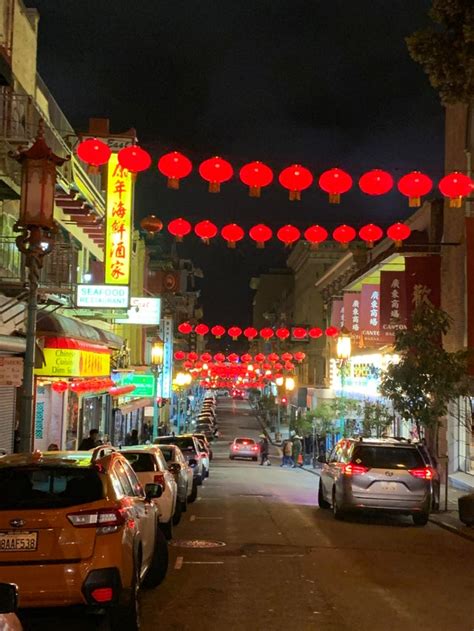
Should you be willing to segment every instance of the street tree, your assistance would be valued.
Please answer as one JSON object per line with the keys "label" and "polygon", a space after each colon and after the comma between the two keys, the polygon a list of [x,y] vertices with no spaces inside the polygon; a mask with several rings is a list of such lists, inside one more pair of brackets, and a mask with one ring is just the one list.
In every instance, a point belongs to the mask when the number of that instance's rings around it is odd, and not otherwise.
{"label": "street tree", "polygon": [[366,400],[364,403],[362,411],[362,430],[363,436],[369,437],[375,435],[377,438],[383,436],[393,422],[394,418],[393,413],[387,405],[379,401],[374,402]]}
{"label": "street tree", "polygon": [[456,103],[470,103],[474,98],[474,12],[472,0],[433,0],[429,15],[434,24],[413,34],[406,39],[409,52],[414,61],[420,64],[429,78],[432,87],[437,90],[444,105]]}
{"label": "street tree", "polygon": [[396,332],[395,350],[400,356],[400,363],[393,363],[382,373],[380,393],[391,401],[394,409],[403,419],[415,423],[419,437],[425,429],[425,435],[433,447],[437,447],[438,430],[442,417],[446,415],[449,402],[461,396],[466,396],[468,391],[467,370],[467,351],[447,352],[442,345],[442,338],[450,329],[451,319],[447,313],[433,306],[429,301],[418,302],[412,313],[412,320],[408,329]]}

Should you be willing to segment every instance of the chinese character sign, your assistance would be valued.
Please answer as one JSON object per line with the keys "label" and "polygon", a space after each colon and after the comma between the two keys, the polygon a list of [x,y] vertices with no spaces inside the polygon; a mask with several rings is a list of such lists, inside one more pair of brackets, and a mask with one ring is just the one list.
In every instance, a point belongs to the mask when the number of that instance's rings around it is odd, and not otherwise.
{"label": "chinese character sign", "polygon": [[343,300],[335,300],[332,302],[331,319],[331,326],[334,326],[341,330],[344,325],[344,304]]}
{"label": "chinese character sign", "polygon": [[405,264],[406,292],[407,307],[408,311],[407,315],[408,323],[410,323],[412,313],[415,307],[421,303],[428,302],[436,307],[440,307],[440,269],[441,257],[437,254],[424,257],[406,257]]}
{"label": "chinese character sign", "polygon": [[361,293],[345,293],[343,302],[344,316],[344,325],[351,333],[353,337],[357,338],[360,332],[360,309]]}
{"label": "chinese character sign", "polygon": [[380,276],[380,294],[381,298],[380,313],[380,333],[382,341],[394,341],[396,331],[406,329],[407,311],[406,298],[405,271],[381,271]]}
{"label": "chinese character sign", "polygon": [[160,329],[160,334],[164,343],[163,367],[160,382],[159,395],[164,398],[170,398],[172,394],[173,359],[173,318],[166,316],[162,318]]}
{"label": "chinese character sign", "polygon": [[133,181],[130,172],[119,165],[117,154],[112,152],[108,166],[107,197],[107,214],[105,256],[105,280],[106,284],[123,285],[128,285],[130,278],[132,208],[132,191]]}
{"label": "chinese character sign", "polygon": [[380,288],[378,284],[366,284],[362,286],[361,295],[361,311],[360,322],[365,346],[370,346],[379,342],[380,308]]}

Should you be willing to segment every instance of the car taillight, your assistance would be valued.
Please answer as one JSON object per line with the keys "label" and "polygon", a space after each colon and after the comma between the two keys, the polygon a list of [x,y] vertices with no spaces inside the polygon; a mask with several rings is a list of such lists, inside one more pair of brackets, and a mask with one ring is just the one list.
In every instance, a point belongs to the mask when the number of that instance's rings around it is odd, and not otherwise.
{"label": "car taillight", "polygon": [[237,450],[239,449],[239,445],[235,444],[234,444],[232,448],[234,449],[232,450]]}
{"label": "car taillight", "polygon": [[430,467],[426,467],[422,468],[410,469],[409,472],[412,476],[420,479],[431,480],[432,480],[434,476],[434,472],[432,468]]}
{"label": "car taillight", "polygon": [[154,483],[164,485],[164,474],[162,473],[155,473],[154,478]]}
{"label": "car taillight", "polygon": [[113,597],[113,589],[110,587],[104,587],[100,588],[97,588],[91,591],[91,597],[98,603],[104,603],[112,601]]}
{"label": "car taillight", "polygon": [[352,463],[347,463],[349,464],[344,464],[342,467],[342,472],[343,474],[348,476],[365,474],[369,469],[370,468],[360,465],[359,465]]}
{"label": "car taillight", "polygon": [[67,517],[71,524],[75,527],[83,528],[88,527],[95,527],[99,528],[112,526],[113,527],[122,526],[125,522],[125,517],[123,509],[117,508],[108,508],[106,509],[102,509],[86,511],[82,511],[68,514]]}
{"label": "car taillight", "polygon": [[253,445],[251,448],[252,450],[257,451],[258,449],[258,445]]}

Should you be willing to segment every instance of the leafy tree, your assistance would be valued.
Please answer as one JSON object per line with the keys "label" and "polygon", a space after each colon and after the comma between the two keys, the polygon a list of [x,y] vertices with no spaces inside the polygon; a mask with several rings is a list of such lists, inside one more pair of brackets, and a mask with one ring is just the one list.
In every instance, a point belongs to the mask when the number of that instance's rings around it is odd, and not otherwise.
{"label": "leafy tree", "polygon": [[394,416],[390,409],[384,404],[378,401],[377,402],[365,401],[363,408],[363,414],[362,425],[363,435],[368,437],[373,435],[375,433],[375,437],[381,437],[390,426],[394,419]]}
{"label": "leafy tree", "polygon": [[469,103],[474,97],[474,6],[472,0],[433,0],[432,7],[429,14],[435,25],[416,32],[406,39],[408,49],[412,58],[421,65],[428,76],[432,87],[437,90],[444,105],[455,103]]}
{"label": "leafy tree", "polygon": [[452,321],[447,313],[433,306],[429,301],[418,303],[412,314],[412,322],[410,328],[396,333],[395,351],[401,356],[398,364],[391,364],[382,375],[380,392],[383,396],[390,399],[396,412],[405,420],[414,422],[420,436],[422,427],[431,435],[431,439],[436,445],[440,420],[446,413],[450,401],[468,393],[467,371],[467,351],[447,352],[442,345],[442,336],[448,332]]}

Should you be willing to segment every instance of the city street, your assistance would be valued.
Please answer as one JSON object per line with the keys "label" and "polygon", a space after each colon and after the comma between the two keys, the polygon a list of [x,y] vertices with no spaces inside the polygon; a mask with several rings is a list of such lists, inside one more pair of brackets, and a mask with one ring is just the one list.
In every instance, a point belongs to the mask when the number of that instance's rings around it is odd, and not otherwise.
{"label": "city street", "polygon": [[[235,435],[257,437],[260,432],[257,421],[246,401],[220,400],[218,411],[222,435],[215,448],[210,477],[201,488],[199,499],[187,512],[170,545],[170,569],[165,582],[157,589],[142,592],[143,631],[158,629],[173,631],[201,628],[212,630],[321,629],[353,629],[407,631],[424,629],[461,631],[474,629],[473,575],[470,568],[474,559],[474,544],[431,524],[422,528],[414,527],[410,518],[357,518],[337,523],[331,513],[318,509],[315,502],[318,477],[304,470],[280,468],[277,454],[272,458],[273,467],[260,467],[255,462],[228,460],[228,443]],[[51,628],[52,623],[59,624],[61,617],[56,615],[26,628]],[[67,619],[69,628],[84,628],[84,622]]]}

